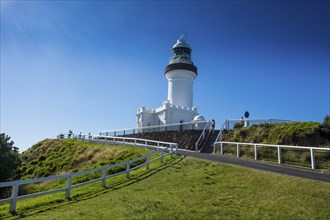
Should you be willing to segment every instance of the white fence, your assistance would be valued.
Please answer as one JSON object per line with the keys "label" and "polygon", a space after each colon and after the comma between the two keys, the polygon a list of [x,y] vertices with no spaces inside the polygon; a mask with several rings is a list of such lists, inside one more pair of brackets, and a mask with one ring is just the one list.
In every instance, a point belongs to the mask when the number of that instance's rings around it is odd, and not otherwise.
{"label": "white fence", "polygon": [[282,154],[281,150],[286,148],[287,149],[302,149],[310,151],[311,161],[311,168],[315,170],[316,165],[315,156],[314,154],[315,150],[326,151],[330,151],[330,148],[316,147],[296,146],[281,145],[265,144],[248,143],[236,142],[226,142],[223,141],[219,142],[215,142],[214,144],[214,148],[213,153],[220,152],[220,154],[223,154],[224,146],[225,144],[232,145],[236,145],[236,154],[238,158],[240,155],[240,146],[244,145],[245,146],[253,146],[254,148],[254,158],[256,161],[258,157],[258,153],[257,148],[264,147],[272,147],[277,148],[278,164],[282,164]]}
{"label": "white fence", "polygon": [[[18,200],[30,198],[65,191],[65,198],[70,200],[70,195],[71,189],[81,186],[99,181],[102,181],[102,187],[106,187],[106,179],[123,174],[128,178],[130,177],[130,171],[137,169],[145,165],[147,170],[149,169],[149,164],[154,161],[159,159],[162,164],[163,162],[164,156],[170,154],[172,159],[174,153],[177,154],[178,147],[176,143],[172,143],[148,140],[141,139],[127,138],[98,136],[87,134],[89,135],[75,134],[61,134],[60,138],[66,137],[70,138],[74,137],[81,140],[86,140],[105,143],[116,144],[121,144],[142,147],[148,149],[152,149],[156,151],[140,157],[138,157],[128,161],[89,170],[68,174],[31,179],[6,182],[0,182],[0,188],[5,187],[11,187],[11,196],[12,197],[0,200],[0,204],[10,202],[10,207],[9,211],[12,213],[16,211],[16,204]],[[57,179],[66,179],[66,187],[42,192],[18,196],[19,186],[21,185],[47,181]],[[72,184],[72,179],[73,177],[90,173],[98,172],[102,170],[102,177],[73,185]],[[110,175],[106,175],[108,170],[119,166],[126,166],[126,170],[121,172]],[[131,168],[131,164],[141,160],[146,160],[146,162],[135,167]],[[159,153],[159,156],[153,159],[150,157]]]}
{"label": "white fence", "polygon": [[132,134],[143,133],[147,133],[161,131],[169,131],[190,130],[202,130],[205,126],[207,122],[208,121],[193,121],[191,122],[187,122],[171,124],[161,125],[151,126],[136,128],[128,128],[124,129],[114,130],[101,131],[99,135],[106,136],[119,136]]}
{"label": "white fence", "polygon": [[70,138],[85,141],[110,144],[117,145],[126,145],[130,146],[141,147],[146,149],[157,150],[162,149],[165,147],[167,147],[166,151],[170,151],[177,152],[178,148],[178,144],[176,143],[166,142],[151,140],[136,138],[125,137],[115,136],[91,135],[93,134],[73,134],[67,133],[69,134],[62,134],[58,135],[58,138]]}

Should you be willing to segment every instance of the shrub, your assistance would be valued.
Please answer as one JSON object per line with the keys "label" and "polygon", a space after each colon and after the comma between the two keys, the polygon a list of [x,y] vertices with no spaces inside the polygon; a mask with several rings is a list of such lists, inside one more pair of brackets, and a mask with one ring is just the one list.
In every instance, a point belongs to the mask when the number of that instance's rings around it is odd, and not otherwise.
{"label": "shrub", "polygon": [[[233,130],[227,131],[228,130],[223,131],[223,136],[225,141],[234,142],[262,143],[269,144],[289,145],[310,146],[324,146],[329,143],[330,135],[325,135],[325,134],[330,123],[330,118],[328,115],[322,125],[321,123],[315,122],[298,122],[289,124],[285,123],[281,124],[265,124],[255,125],[243,128],[239,127]],[[283,162],[298,163],[308,166],[310,166],[310,152],[306,152],[305,150],[283,150],[282,158]],[[272,160],[277,161],[277,150],[274,148],[263,147],[258,149],[258,157],[261,159]],[[317,154],[316,152],[317,162],[317,166],[329,169],[330,152]],[[250,149],[246,149],[242,146],[241,152],[242,156],[251,157],[253,154]],[[227,147],[224,152],[229,153],[236,154],[236,149]]]}
{"label": "shrub", "polygon": [[324,138],[321,137],[320,132],[321,127],[320,123],[314,122],[297,122],[290,124],[283,124],[276,126],[270,130],[267,140],[267,142],[270,142],[274,144],[291,145],[314,146],[318,146],[324,144],[325,142]]}

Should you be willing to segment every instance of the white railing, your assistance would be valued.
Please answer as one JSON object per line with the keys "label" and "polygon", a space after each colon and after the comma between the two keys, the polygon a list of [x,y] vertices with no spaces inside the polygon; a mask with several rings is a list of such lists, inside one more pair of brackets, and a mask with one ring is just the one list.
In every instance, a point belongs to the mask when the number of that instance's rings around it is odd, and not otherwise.
{"label": "white railing", "polygon": [[206,134],[209,129],[210,129],[211,123],[212,122],[208,121],[205,126],[200,136],[199,137],[199,138],[195,144],[195,152],[199,152],[198,149],[198,147],[205,139]]}
{"label": "white railing", "polygon": [[145,139],[135,138],[126,137],[114,136],[105,136],[101,135],[85,134],[73,134],[67,133],[69,134],[61,134],[56,137],[61,138],[70,138],[85,141],[110,144],[117,145],[125,145],[139,147],[147,149],[156,150],[163,149],[164,151],[164,147],[166,147],[165,151],[171,151],[177,153],[178,149],[178,144],[176,143],[158,141]]}
{"label": "white railing", "polygon": [[241,145],[248,146],[253,146],[254,148],[254,158],[256,161],[258,157],[258,153],[257,148],[260,147],[272,147],[277,148],[278,164],[282,164],[282,154],[281,149],[287,148],[288,149],[303,149],[308,150],[310,151],[311,161],[311,168],[315,170],[316,164],[314,151],[316,150],[325,151],[330,151],[330,148],[316,147],[296,146],[283,145],[263,144],[250,143],[234,142],[226,142],[223,141],[219,142],[215,142],[214,145],[213,153],[215,153],[220,150],[220,154],[223,154],[224,145],[226,144],[231,145],[236,145],[236,154],[238,158],[240,155],[240,147]]}
{"label": "white railing", "polygon": [[241,124],[245,127],[257,124],[267,124],[284,123],[290,123],[294,122],[289,120],[275,119],[248,119],[245,118],[241,119],[226,119],[225,122],[224,129],[228,130],[233,129],[234,125],[237,123]]}
{"label": "white railing", "polygon": [[226,119],[223,123],[220,129],[220,131],[217,138],[216,137],[216,142],[217,142],[221,141],[224,129],[228,130],[232,130],[233,129],[235,124],[240,124],[245,127],[258,124],[268,124],[287,123],[292,123],[294,122],[289,120],[275,119],[248,119],[244,118],[242,119]]}
{"label": "white railing", "polygon": [[225,127],[227,120],[227,118],[223,123],[221,127],[215,142],[221,141],[222,139],[223,131]]}
{"label": "white railing", "polygon": [[[157,151],[133,159],[128,161],[89,170],[68,174],[31,179],[21,180],[6,182],[0,182],[0,188],[5,187],[11,187],[11,198],[0,199],[0,204],[10,202],[10,206],[9,211],[12,213],[16,211],[16,204],[18,200],[31,198],[44,195],[65,191],[65,198],[70,200],[70,195],[71,189],[99,181],[103,182],[102,183],[102,187],[106,187],[106,179],[120,175],[125,174],[128,179],[130,176],[130,171],[137,169],[145,165],[147,170],[149,170],[149,165],[150,163],[159,159],[162,164],[165,156],[170,154],[172,159],[174,151],[176,155],[178,149],[177,144],[173,143],[164,142],[129,138],[122,138],[116,137],[115,139],[111,139],[114,137],[103,137],[104,139],[96,139],[98,138],[102,138],[102,136],[91,135],[73,134],[61,134],[59,138],[63,138],[67,137],[72,138],[76,137],[77,139],[84,140],[95,141],[105,143],[109,143],[131,145],[157,150]],[[18,196],[19,186],[21,185],[47,181],[58,179],[66,179],[66,187],[47,191],[24,195]],[[99,172],[102,171],[102,177],[73,185],[72,184],[72,178],[76,176],[87,174],[90,173]],[[109,175],[106,175],[108,169],[122,166],[126,167],[125,171]],[[144,160],[145,158],[146,162],[139,165],[131,168],[131,164],[137,161]],[[151,159],[151,156],[155,155],[160,153],[160,156],[155,158]],[[149,144],[154,142],[154,145]]]}
{"label": "white railing", "polygon": [[168,131],[189,130],[200,130],[202,129],[200,128],[205,126],[203,125],[207,123],[207,121],[193,121],[191,122],[187,122],[170,124],[151,126],[134,128],[130,128],[113,130],[102,131],[101,130],[100,135],[105,136],[119,136],[132,134],[143,133],[147,133],[161,131]]}

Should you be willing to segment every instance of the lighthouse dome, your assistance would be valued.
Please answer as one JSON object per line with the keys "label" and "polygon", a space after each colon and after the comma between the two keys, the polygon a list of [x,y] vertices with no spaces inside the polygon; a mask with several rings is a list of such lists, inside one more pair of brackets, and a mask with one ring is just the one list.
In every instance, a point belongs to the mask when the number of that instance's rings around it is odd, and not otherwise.
{"label": "lighthouse dome", "polygon": [[202,115],[198,115],[194,117],[193,121],[205,121],[205,119]]}
{"label": "lighthouse dome", "polygon": [[184,38],[184,36],[182,36],[178,39],[177,40],[177,41],[172,48],[173,49],[181,47],[188,48],[191,50],[191,47],[189,46]]}

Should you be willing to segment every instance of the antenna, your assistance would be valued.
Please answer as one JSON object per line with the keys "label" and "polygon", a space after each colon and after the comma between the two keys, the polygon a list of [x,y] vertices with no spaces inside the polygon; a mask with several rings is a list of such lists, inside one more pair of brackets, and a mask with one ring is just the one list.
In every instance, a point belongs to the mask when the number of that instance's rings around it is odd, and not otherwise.
{"label": "antenna", "polygon": [[180,35],[179,39],[186,41],[187,41],[187,32],[185,32],[185,33]]}

